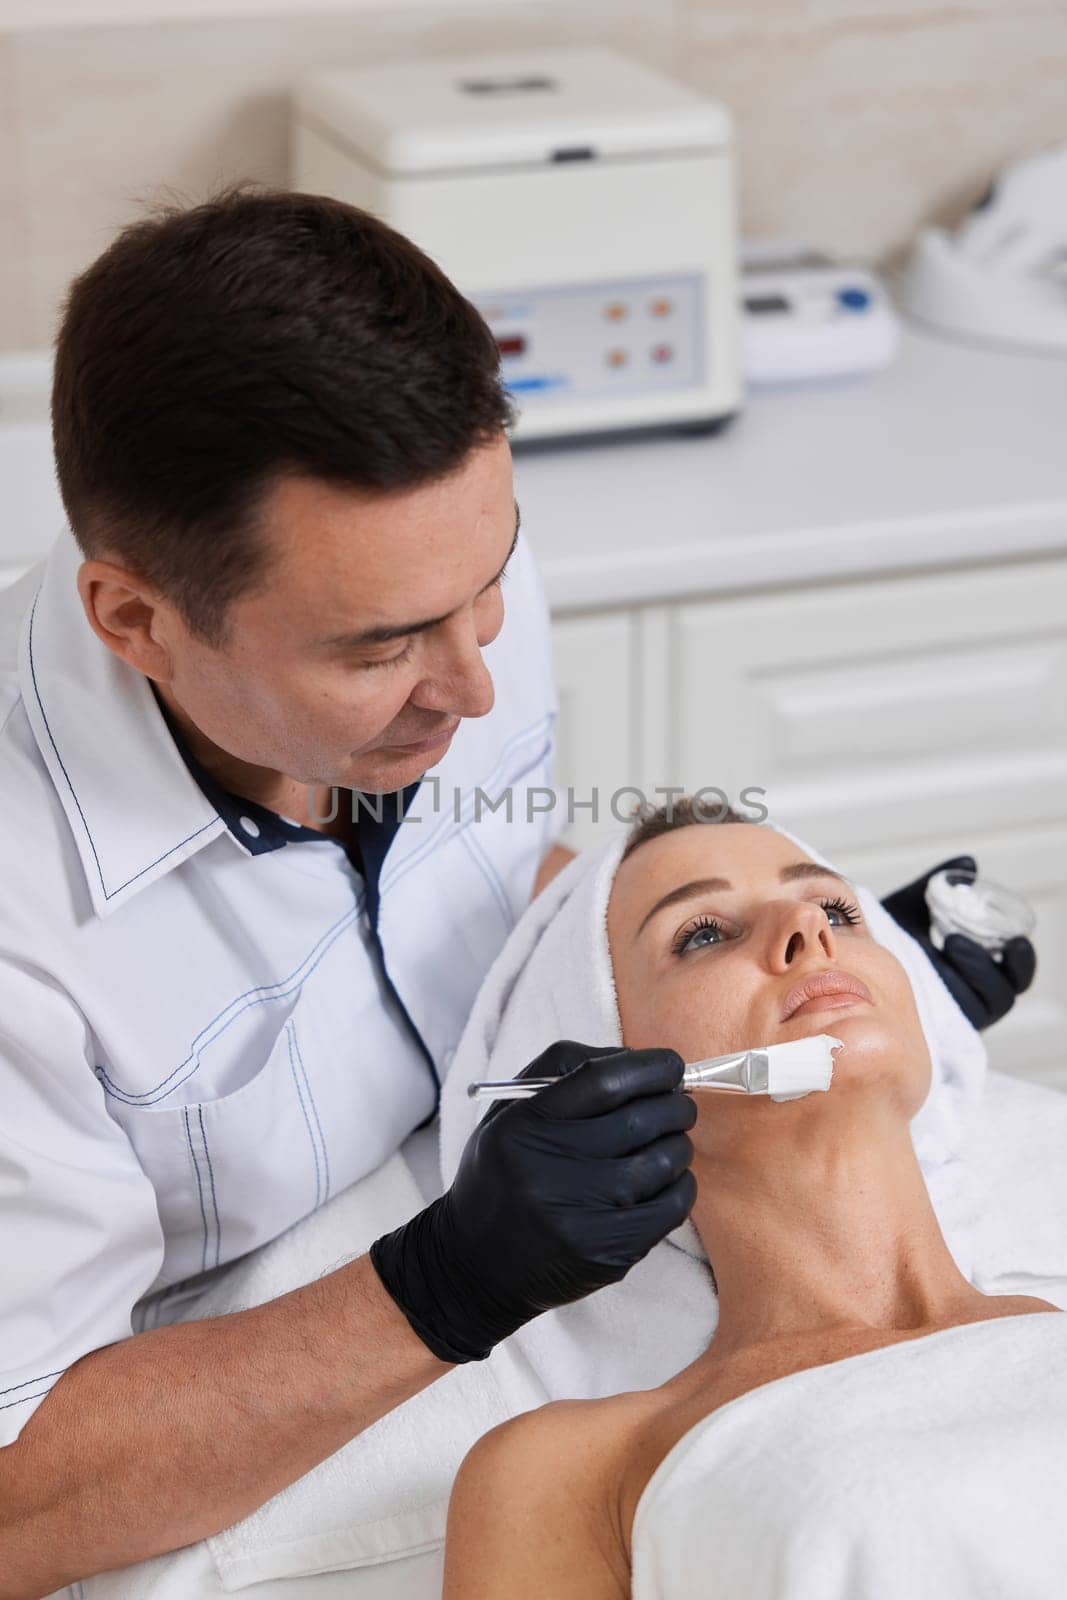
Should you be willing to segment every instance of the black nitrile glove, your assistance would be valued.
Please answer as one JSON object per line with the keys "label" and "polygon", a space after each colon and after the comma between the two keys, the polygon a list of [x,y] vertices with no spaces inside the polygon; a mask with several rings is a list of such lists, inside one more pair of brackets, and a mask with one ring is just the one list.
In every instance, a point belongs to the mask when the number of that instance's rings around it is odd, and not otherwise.
{"label": "black nitrile glove", "polygon": [[910,884],[886,897],[881,903],[899,925],[917,939],[969,1021],[978,1029],[987,1028],[1007,1014],[1018,996],[1032,984],[1036,969],[1036,951],[1027,937],[1009,939],[997,958],[972,939],[960,934],[949,934],[940,952],[930,941],[930,918],[924,892],[931,876],[944,869],[960,868],[970,872],[978,871],[973,857],[961,856],[942,863]]}
{"label": "black nitrile glove", "polygon": [[697,1118],[695,1101],[680,1089],[684,1063],[674,1051],[606,1049],[564,1040],[549,1046],[520,1076],[561,1078],[530,1099],[495,1102],[470,1138],[449,1191],[405,1224],[372,1244],[370,1256],[382,1282],[423,1342],[445,1362],[485,1359],[495,1344],[541,1312],[569,1303],[619,1279],[687,1216],[697,1195],[687,1131]]}

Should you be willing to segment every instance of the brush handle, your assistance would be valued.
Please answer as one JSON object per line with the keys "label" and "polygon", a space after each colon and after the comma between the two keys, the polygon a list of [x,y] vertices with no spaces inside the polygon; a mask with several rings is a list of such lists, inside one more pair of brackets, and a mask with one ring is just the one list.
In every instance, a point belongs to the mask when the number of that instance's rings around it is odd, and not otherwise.
{"label": "brush handle", "polygon": [[[468,1097],[478,1101],[524,1099],[532,1096],[560,1080],[557,1078],[530,1078],[513,1080],[475,1082],[468,1085]],[[681,1086],[684,1090],[694,1088],[741,1094],[767,1092],[747,1090],[738,1084],[710,1082],[698,1082],[687,1084],[684,1075]]]}
{"label": "brush handle", "polygon": [[480,1100],[524,1099],[535,1095],[560,1079],[556,1078],[530,1078],[521,1080],[487,1081],[472,1083],[468,1086],[468,1095],[471,1099]]}

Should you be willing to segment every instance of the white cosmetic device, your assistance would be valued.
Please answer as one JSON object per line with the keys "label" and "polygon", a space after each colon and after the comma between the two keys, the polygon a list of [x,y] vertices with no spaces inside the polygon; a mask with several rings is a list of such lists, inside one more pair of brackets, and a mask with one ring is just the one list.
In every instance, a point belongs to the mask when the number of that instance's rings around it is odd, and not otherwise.
{"label": "white cosmetic device", "polygon": [[903,307],[921,324],[979,343],[1062,357],[1067,354],[1067,143],[1031,155],[1006,169],[956,230],[931,227],[921,230],[899,283]]}
{"label": "white cosmetic device", "polygon": [[741,302],[743,334],[743,366],[746,383],[751,387],[784,385],[858,376],[890,366],[899,349],[899,323],[884,284],[868,267],[834,262],[803,245],[780,241],[743,244]]}
{"label": "white cosmetic device", "polygon": [[298,190],[332,195],[375,213],[425,250],[479,309],[499,342],[504,379],[520,411],[514,442],[664,429],[711,430],[739,409],[740,399],[735,210],[732,127],[725,108],[700,93],[609,50],[588,48],[421,60],[315,73],[297,85],[292,108],[291,183]]}

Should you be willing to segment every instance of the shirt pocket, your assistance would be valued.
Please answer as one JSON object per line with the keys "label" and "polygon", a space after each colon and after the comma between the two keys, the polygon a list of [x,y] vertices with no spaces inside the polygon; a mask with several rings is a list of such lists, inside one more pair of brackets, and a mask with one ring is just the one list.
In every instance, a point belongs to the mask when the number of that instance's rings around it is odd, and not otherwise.
{"label": "shirt pocket", "polygon": [[321,1204],[330,1191],[329,1159],[317,1099],[302,1056],[300,1007],[294,1006],[283,1014],[257,1070],[230,1093],[170,1106],[111,1103],[112,1115],[122,1124],[155,1191],[166,1247],[158,1283],[171,1283],[212,1269],[268,1241]]}

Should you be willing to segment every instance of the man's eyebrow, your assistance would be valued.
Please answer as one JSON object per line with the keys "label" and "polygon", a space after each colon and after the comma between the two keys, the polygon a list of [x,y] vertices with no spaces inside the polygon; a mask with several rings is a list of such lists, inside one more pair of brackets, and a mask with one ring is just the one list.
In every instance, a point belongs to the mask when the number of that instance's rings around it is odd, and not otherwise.
{"label": "man's eyebrow", "polygon": [[[713,877],[691,881],[672,890],[653,905],[643,918],[634,936],[638,937],[652,917],[673,905],[710,893],[730,891],[733,886],[729,880],[721,877]],[[831,877],[843,883],[849,882],[840,873],[831,868],[808,862],[800,862],[782,868],[778,880],[783,883],[815,877]]]}
{"label": "man's eyebrow", "polygon": [[[386,642],[424,632],[444,621],[449,613],[439,616],[401,624],[379,625],[355,632],[350,632],[317,641],[320,647],[346,647],[351,648]],[[514,501],[515,521],[513,539],[504,563],[496,575],[479,593],[483,593],[500,580],[516,549],[521,525],[520,508]]]}

